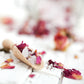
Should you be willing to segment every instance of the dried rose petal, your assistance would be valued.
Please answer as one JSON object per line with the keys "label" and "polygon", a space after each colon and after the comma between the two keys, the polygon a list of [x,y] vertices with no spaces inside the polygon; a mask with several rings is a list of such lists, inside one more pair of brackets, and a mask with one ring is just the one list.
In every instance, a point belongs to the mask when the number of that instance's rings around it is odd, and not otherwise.
{"label": "dried rose petal", "polygon": [[38,53],[37,52],[37,48],[32,55],[31,53],[31,56],[35,55],[36,57]]}
{"label": "dried rose petal", "polygon": [[12,61],[14,60],[10,58],[10,59],[5,60],[6,63],[14,62]]}
{"label": "dried rose petal", "polygon": [[28,48],[28,46],[25,42],[24,44],[22,40],[22,43],[18,45],[15,46],[22,52],[25,47],[27,46]]}
{"label": "dried rose petal", "polygon": [[2,69],[14,69],[15,67],[16,66],[12,66],[8,64],[6,64],[0,67]]}
{"label": "dried rose petal", "polygon": [[73,78],[77,80],[81,80],[82,78],[82,76],[81,75],[73,74],[72,73]]}
{"label": "dried rose petal", "polygon": [[42,55],[46,53],[45,51],[42,51],[41,55],[42,53]]}
{"label": "dried rose petal", "polygon": [[64,77],[68,78],[73,79],[79,80],[82,79],[81,72],[75,69],[65,69],[63,72]]}
{"label": "dried rose petal", "polygon": [[46,52],[44,51],[41,52],[38,53],[42,55],[46,54]]}
{"label": "dried rose petal", "polygon": [[32,52],[32,49],[28,48],[28,51]]}
{"label": "dried rose petal", "polygon": [[59,69],[63,69],[64,67],[65,66],[61,63],[57,63],[57,65],[53,67],[55,67]]}
{"label": "dried rose petal", "polygon": [[51,60],[49,60],[48,63],[49,65],[52,64],[54,65],[54,62]]}
{"label": "dried rose petal", "polygon": [[3,18],[2,19],[2,23],[8,25],[13,24],[13,19],[9,17],[5,17]]}
{"label": "dried rose petal", "polygon": [[32,78],[36,75],[34,74],[30,74],[29,77]]}
{"label": "dried rose petal", "polygon": [[42,57],[38,56],[36,58],[36,64],[41,64],[42,59],[40,58]]}
{"label": "dried rose petal", "polygon": [[40,36],[44,35],[49,34],[49,32],[46,28],[46,24],[45,21],[41,20],[39,20],[36,26],[34,26],[33,30],[35,35],[40,37]]}
{"label": "dried rose petal", "polygon": [[51,60],[49,60],[48,63],[48,65],[51,65],[51,63],[53,67],[56,68],[60,69],[64,69],[64,65],[61,63],[54,62]]}
{"label": "dried rose petal", "polygon": [[35,50],[34,54],[35,52],[35,56],[37,56],[37,50]]}
{"label": "dried rose petal", "polygon": [[52,63],[53,67],[61,69],[63,69],[64,65],[61,63],[54,62],[51,60],[49,60],[48,63],[50,66]]}

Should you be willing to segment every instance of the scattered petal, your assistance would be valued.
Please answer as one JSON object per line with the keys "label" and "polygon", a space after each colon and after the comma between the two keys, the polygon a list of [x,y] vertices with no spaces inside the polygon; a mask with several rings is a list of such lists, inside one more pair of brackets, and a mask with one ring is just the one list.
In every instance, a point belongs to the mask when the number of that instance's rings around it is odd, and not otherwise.
{"label": "scattered petal", "polygon": [[36,75],[34,74],[30,74],[29,77],[32,78]]}
{"label": "scattered petal", "polygon": [[12,61],[14,60],[10,58],[10,59],[5,60],[6,63],[14,62]]}
{"label": "scattered petal", "polygon": [[40,58],[42,57],[38,56],[36,58],[36,64],[41,64],[42,59]]}
{"label": "scattered petal", "polygon": [[48,63],[48,65],[51,65],[51,63],[53,67],[56,68],[60,69],[64,69],[64,65],[61,63],[54,62],[51,60],[49,60]]}
{"label": "scattered petal", "polygon": [[46,54],[46,52],[44,51],[41,52],[38,53],[42,55]]}
{"label": "scattered petal", "polygon": [[63,73],[64,77],[72,79],[81,80],[82,79],[81,72],[75,69],[64,69]]}
{"label": "scattered petal", "polygon": [[4,64],[6,65],[1,66],[1,69],[14,69],[15,67],[16,66],[12,66],[8,64]]}

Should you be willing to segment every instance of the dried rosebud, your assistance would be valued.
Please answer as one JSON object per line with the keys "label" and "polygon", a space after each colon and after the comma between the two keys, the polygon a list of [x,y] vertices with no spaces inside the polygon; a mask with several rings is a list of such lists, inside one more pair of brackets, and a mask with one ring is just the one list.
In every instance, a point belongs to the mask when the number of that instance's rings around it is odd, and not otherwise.
{"label": "dried rosebud", "polygon": [[44,35],[49,34],[49,32],[46,28],[46,22],[42,20],[39,20],[36,26],[34,26],[33,30],[35,35],[40,37],[40,36]]}
{"label": "dried rosebud", "polygon": [[32,78],[36,75],[34,74],[30,74],[29,77]]}
{"label": "dried rosebud", "polygon": [[64,77],[72,79],[81,80],[82,79],[81,72],[75,69],[65,69],[63,72]]}
{"label": "dried rosebud", "polygon": [[57,51],[58,50],[64,50],[67,45],[66,45],[68,38],[66,36],[62,35],[59,33],[57,33],[54,38],[55,43]]}
{"label": "dried rosebud", "polygon": [[14,62],[12,61],[14,60],[10,58],[10,59],[5,60],[6,63]]}
{"label": "dried rosebud", "polygon": [[[62,35],[65,36],[69,37],[67,38],[72,38],[73,36],[72,32],[70,31],[72,31],[72,27],[67,27],[63,28],[61,27],[57,27],[57,32]],[[67,19],[68,19],[68,18],[67,17]]]}
{"label": "dried rosebud", "polygon": [[22,43],[18,45],[15,46],[22,52],[25,47],[27,46],[28,48],[28,46],[25,42],[24,44],[22,40]]}
{"label": "dried rosebud", "polygon": [[4,64],[6,65],[1,66],[1,69],[14,69],[15,67],[16,66],[12,66],[8,64]]}
{"label": "dried rosebud", "polygon": [[41,64],[42,59],[40,58],[42,57],[38,56],[36,58],[36,64]]}

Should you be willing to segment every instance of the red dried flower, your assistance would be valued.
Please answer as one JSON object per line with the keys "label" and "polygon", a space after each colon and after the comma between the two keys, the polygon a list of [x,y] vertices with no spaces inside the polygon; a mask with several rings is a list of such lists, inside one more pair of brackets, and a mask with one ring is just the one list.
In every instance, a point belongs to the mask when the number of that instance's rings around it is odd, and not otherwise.
{"label": "red dried flower", "polygon": [[79,80],[82,79],[81,72],[75,69],[64,69],[63,73],[64,77],[68,78],[73,79]]}
{"label": "red dried flower", "polygon": [[18,45],[15,46],[22,52],[25,47],[28,46],[25,42],[24,44],[22,40],[22,43]]}
{"label": "red dried flower", "polygon": [[38,56],[36,58],[36,64],[41,64],[42,59],[40,58],[42,57]]}
{"label": "red dried flower", "polygon": [[49,34],[49,32],[46,28],[46,24],[45,21],[41,20],[39,20],[36,26],[34,26],[33,30],[35,35],[39,37],[43,35],[45,35]]}

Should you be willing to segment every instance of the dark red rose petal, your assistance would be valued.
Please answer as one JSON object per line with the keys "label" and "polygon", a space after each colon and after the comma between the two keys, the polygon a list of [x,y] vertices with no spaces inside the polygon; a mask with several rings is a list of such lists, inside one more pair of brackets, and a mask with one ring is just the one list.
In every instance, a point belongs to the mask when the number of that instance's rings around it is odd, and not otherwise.
{"label": "dark red rose petal", "polygon": [[64,77],[72,79],[77,79],[78,80],[82,79],[81,72],[75,69],[64,69],[63,73]]}
{"label": "dark red rose petal", "polygon": [[64,69],[64,65],[62,63],[58,63],[54,61],[50,60],[48,61],[48,65],[51,65],[51,63],[53,67],[56,68],[60,69]]}
{"label": "dark red rose petal", "polygon": [[25,47],[27,46],[28,48],[28,46],[25,42],[24,44],[22,40],[22,43],[18,45],[15,46],[22,52]]}

